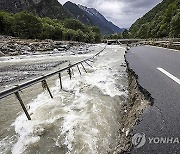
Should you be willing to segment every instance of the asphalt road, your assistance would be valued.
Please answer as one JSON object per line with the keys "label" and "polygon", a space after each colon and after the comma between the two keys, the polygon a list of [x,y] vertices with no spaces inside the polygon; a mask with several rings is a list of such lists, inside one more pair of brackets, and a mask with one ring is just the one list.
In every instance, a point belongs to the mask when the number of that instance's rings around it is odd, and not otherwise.
{"label": "asphalt road", "polygon": [[180,52],[167,49],[149,46],[132,47],[126,54],[126,60],[128,61],[130,68],[132,68],[138,76],[138,81],[142,87],[146,89],[151,95],[154,99],[154,103],[152,107],[148,107],[140,118],[141,122],[134,127],[133,134],[141,133],[134,137],[135,145],[133,149],[130,153],[147,154],[180,154],[180,79]]}

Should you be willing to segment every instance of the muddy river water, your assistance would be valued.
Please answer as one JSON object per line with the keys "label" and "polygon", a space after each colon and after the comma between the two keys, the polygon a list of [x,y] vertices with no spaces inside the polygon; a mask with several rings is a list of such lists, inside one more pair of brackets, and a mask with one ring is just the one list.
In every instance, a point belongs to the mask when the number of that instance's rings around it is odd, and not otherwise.
{"label": "muddy river water", "polygon": [[[101,153],[105,154],[113,150],[119,144],[122,114],[121,109],[123,104],[127,103],[128,91],[128,84],[124,58],[125,48],[118,45],[108,45],[102,53],[90,63],[92,67],[84,64],[87,70],[87,73],[84,72],[81,66],[80,67],[82,73],[81,77],[76,67],[72,69],[74,73],[72,80],[69,79],[67,72],[62,73],[63,90],[60,89],[58,76],[51,77],[47,81],[54,97],[52,100],[47,92],[43,90],[40,83],[26,89],[19,93],[25,103],[32,120],[28,121],[19,104],[14,95],[4,98],[0,100],[0,153],[27,154],[36,154],[40,153],[44,154],[48,153],[59,154],[92,154]],[[40,55],[18,56],[15,58],[1,58],[0,69],[1,78],[5,75],[12,79],[13,73],[19,78],[18,72],[24,72],[25,75],[20,82],[22,82],[41,75],[67,66],[70,59],[71,63],[90,57],[99,51],[104,48],[105,44],[99,44],[91,47],[91,52],[79,55]],[[0,89],[3,90],[19,83],[19,80],[13,80],[7,84],[2,84]],[[7,69],[6,73],[2,71],[2,68]],[[39,63],[38,67],[34,64]]]}

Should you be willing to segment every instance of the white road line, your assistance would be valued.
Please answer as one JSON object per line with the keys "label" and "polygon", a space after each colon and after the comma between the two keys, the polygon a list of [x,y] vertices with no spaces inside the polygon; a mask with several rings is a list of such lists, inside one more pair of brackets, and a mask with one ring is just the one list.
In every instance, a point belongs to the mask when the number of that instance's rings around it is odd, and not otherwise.
{"label": "white road line", "polygon": [[180,85],[180,79],[179,79],[165,70],[162,68],[157,68],[157,69],[166,75],[174,81]]}

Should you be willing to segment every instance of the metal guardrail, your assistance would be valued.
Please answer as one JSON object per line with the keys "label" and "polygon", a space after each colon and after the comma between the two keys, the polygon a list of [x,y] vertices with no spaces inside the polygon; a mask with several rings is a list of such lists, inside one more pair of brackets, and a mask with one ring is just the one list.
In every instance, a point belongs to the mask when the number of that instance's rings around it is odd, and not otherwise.
{"label": "metal guardrail", "polygon": [[27,110],[26,109],[24,104],[20,96],[19,91],[20,91],[27,88],[40,82],[42,82],[42,84],[43,88],[47,89],[52,99],[53,97],[46,81],[46,79],[58,74],[59,76],[60,82],[60,86],[62,90],[62,85],[61,72],[65,72],[63,71],[68,70],[68,74],[69,74],[71,80],[72,75],[71,72],[71,68],[77,66],[78,70],[81,76],[81,74],[80,69],[78,65],[81,65],[82,67],[85,71],[87,74],[87,72],[83,64],[84,63],[88,64],[90,67],[91,65],[87,63],[87,61],[91,61],[92,63],[91,59],[93,59],[97,56],[102,52],[104,51],[107,45],[104,48],[93,56],[89,58],[85,59],[74,64],[68,66],[64,68],[54,72],[34,79],[22,84],[16,86],[9,89],[5,90],[1,92],[0,93],[0,99],[4,98],[10,95],[15,94],[17,99],[18,99],[21,105],[21,106],[25,113],[29,121],[31,118]]}

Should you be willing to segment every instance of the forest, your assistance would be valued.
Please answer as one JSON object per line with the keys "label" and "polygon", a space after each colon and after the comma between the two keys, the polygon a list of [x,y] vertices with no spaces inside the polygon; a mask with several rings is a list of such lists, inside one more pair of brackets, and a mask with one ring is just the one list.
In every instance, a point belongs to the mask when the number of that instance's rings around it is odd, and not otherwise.
{"label": "forest", "polygon": [[65,19],[63,20],[51,19],[47,17],[43,18],[33,15],[33,14],[26,11],[20,12],[15,14],[2,11],[0,13],[0,35],[8,35],[25,39],[46,39],[61,40],[74,41],[92,43],[97,43],[101,41],[101,36],[99,28],[95,27],[92,27],[84,24],[75,19]]}
{"label": "forest", "polygon": [[156,6],[142,17],[143,18],[139,18],[134,24],[133,23],[129,30],[125,29],[123,33],[121,34],[114,34],[104,37],[107,39],[113,39],[132,38],[139,38],[143,39],[154,38],[180,38],[180,0],[163,0],[161,3]]}
{"label": "forest", "polygon": [[147,13],[141,18],[139,19],[130,27],[129,32],[129,37],[138,38],[158,38],[171,37],[171,38],[175,37],[180,37],[180,1],[178,0],[163,0],[163,1]]}

